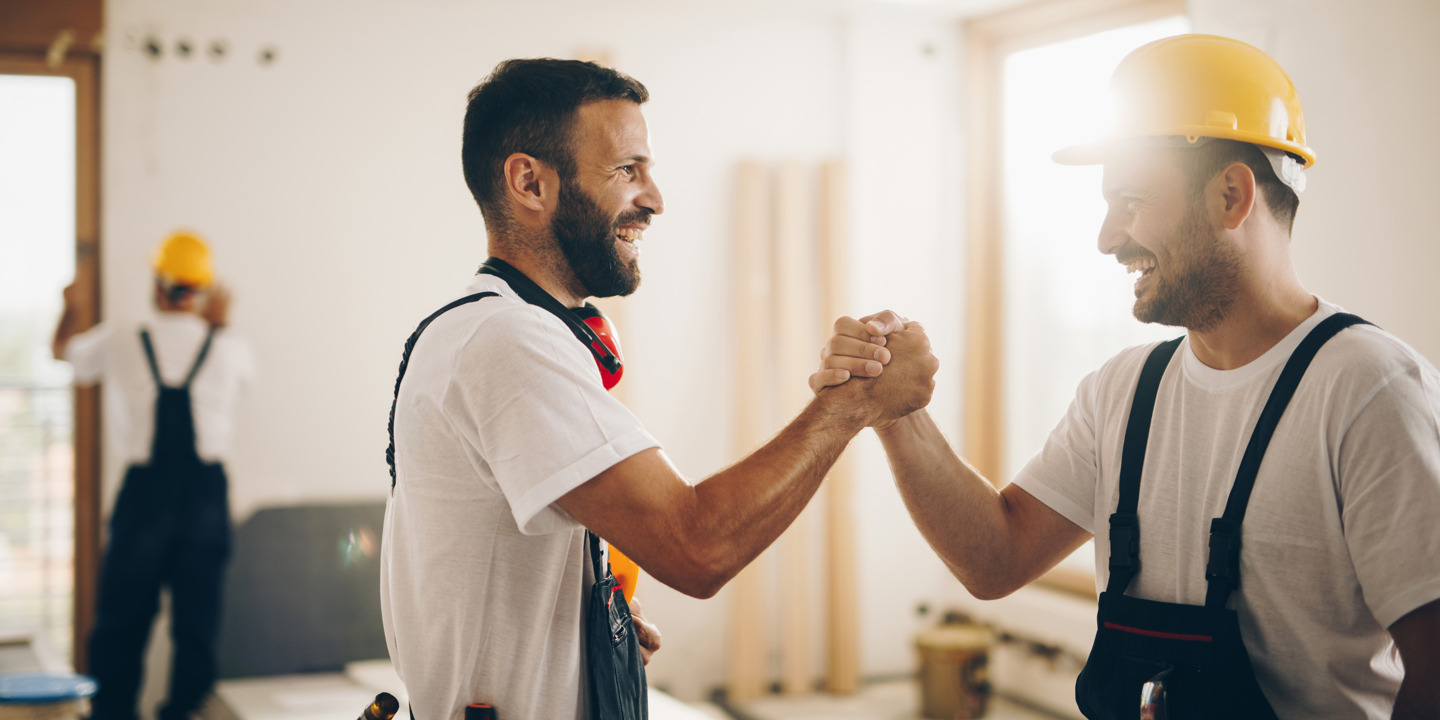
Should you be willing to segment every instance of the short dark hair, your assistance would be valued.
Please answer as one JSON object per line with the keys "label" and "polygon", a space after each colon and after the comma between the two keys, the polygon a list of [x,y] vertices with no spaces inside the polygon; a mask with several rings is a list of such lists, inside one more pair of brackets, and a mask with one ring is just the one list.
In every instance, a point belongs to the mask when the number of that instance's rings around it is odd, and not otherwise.
{"label": "short dark hair", "polygon": [[1263,202],[1287,233],[1291,233],[1299,202],[1298,194],[1279,179],[1265,153],[1251,143],[1216,138],[1208,141],[1201,147],[1181,153],[1183,166],[1189,179],[1191,195],[1200,193],[1208,182],[1224,168],[1235,162],[1240,162],[1249,167],[1254,175]]}
{"label": "short dark hair", "polygon": [[463,131],[462,160],[465,180],[488,225],[503,228],[508,221],[503,203],[504,160],[515,152],[528,154],[555,168],[563,180],[573,179],[575,172],[572,133],[578,108],[589,102],[603,100],[627,100],[641,105],[648,100],[648,91],[642,83],[618,71],[590,62],[546,58],[506,60],[469,93]]}

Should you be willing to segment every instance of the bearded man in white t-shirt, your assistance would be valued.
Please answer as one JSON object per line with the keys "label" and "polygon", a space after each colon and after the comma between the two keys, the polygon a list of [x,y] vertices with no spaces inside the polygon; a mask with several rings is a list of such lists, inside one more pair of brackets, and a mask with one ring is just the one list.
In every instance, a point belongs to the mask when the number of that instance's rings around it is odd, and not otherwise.
{"label": "bearded man in white t-shirt", "polygon": [[[403,364],[393,412],[393,489],[387,506],[382,549],[382,613],[390,655],[420,720],[459,720],[472,702],[490,704],[501,718],[591,718],[585,604],[596,584],[587,530],[621,549],[652,577],[691,596],[709,598],[778,537],[802,510],[845,445],[865,426],[889,423],[929,402],[936,365],[922,329],[914,324],[891,336],[894,359],[884,379],[824,392],[758,452],[695,484],[682,477],[636,418],[607,392],[597,365],[605,350],[580,342],[567,313],[589,296],[629,295],[640,284],[639,245],[652,218],[664,211],[641,107],[649,91],[629,76],[591,63],[542,59],[505,61],[470,94],[461,153],[467,182],[484,216],[491,259],[452,305],[423,323]],[[634,627],[646,660],[658,645],[658,632],[636,614]]]}
{"label": "bearded man in white t-shirt", "polygon": [[[1142,321],[1186,328],[1183,341],[1126,349],[1082,381],[1073,403],[1040,452],[1008,486],[998,489],[957,456],[923,410],[879,431],[913,520],[958,579],[979,599],[999,599],[1034,580],[1094,536],[1100,597],[1095,646],[1077,684],[1077,702],[1087,717],[1362,718],[1440,718],[1440,413],[1440,373],[1403,342],[1307,292],[1295,274],[1288,244],[1306,169],[1314,163],[1294,87],[1278,63],[1253,47],[1226,38],[1194,35],[1163,39],[1135,51],[1118,66],[1110,84],[1119,99],[1116,130],[1102,141],[1056,153],[1058,163],[1103,165],[1107,213],[1098,237],[1099,250],[1136,272],[1134,315]],[[888,312],[839,322],[813,389],[872,374],[865,366],[904,319]]]}

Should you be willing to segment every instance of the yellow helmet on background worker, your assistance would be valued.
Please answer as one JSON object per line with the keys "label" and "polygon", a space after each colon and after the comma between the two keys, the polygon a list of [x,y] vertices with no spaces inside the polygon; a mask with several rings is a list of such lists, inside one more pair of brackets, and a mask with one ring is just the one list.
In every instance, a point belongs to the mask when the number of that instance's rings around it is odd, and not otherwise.
{"label": "yellow helmet on background worker", "polygon": [[1148,43],[1125,56],[1110,79],[1110,88],[1116,108],[1112,129],[1096,141],[1059,150],[1052,156],[1056,162],[1069,165],[1100,164],[1106,152],[1117,144],[1147,139],[1180,147],[1199,144],[1209,137],[1252,143],[1265,152],[1280,179],[1299,193],[1304,184],[1303,169],[1313,166],[1317,158],[1307,143],[1302,107],[1293,83],[1279,63],[1259,49],[1234,39],[1210,35],[1191,34],[1171,37]]}
{"label": "yellow helmet on background worker", "polygon": [[161,243],[154,255],[152,262],[155,273],[167,284],[193,287],[198,289],[208,287],[213,280],[213,269],[209,249],[206,243],[197,235],[187,231],[179,231],[174,233]]}

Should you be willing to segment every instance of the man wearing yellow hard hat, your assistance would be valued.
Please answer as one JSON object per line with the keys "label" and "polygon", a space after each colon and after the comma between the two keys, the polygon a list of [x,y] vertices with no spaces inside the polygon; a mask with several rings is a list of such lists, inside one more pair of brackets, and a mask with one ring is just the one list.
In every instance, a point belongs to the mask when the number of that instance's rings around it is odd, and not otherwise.
{"label": "man wearing yellow hard hat", "polygon": [[[1009,485],[998,491],[956,455],[923,410],[880,432],[907,506],[921,531],[955,574],[977,598],[1001,598],[1033,580],[1094,536],[1100,607],[1094,645],[1075,689],[1078,706],[1089,718],[1399,718],[1440,716],[1440,385],[1440,372],[1400,340],[1308,292],[1300,283],[1290,257],[1291,228],[1308,169],[1315,165],[1296,90],[1280,65],[1256,48],[1228,38],[1188,34],[1147,44],[1122,61],[1110,81],[1118,103],[1114,131],[1092,143],[1055,153],[1057,163],[1104,165],[1102,192],[1108,206],[1097,247],[1136,273],[1134,316],[1145,322],[1184,327],[1182,338],[1123,351],[1082,381],[1072,405],[1040,451]],[[811,386],[819,391],[858,376],[902,319],[889,311],[857,320],[844,317]]]}
{"label": "man wearing yellow hard hat", "polygon": [[89,647],[90,669],[100,685],[92,704],[94,720],[134,720],[145,652],[162,585],[169,588],[174,653],[168,703],[159,711],[160,720],[183,720],[196,710],[213,685],[222,578],[229,553],[231,533],[226,475],[222,464],[231,447],[238,397],[254,374],[249,346],[226,330],[228,294],[215,283],[209,248],[197,235],[181,231],[168,237],[153,257],[155,316],[138,325],[107,321],[83,333],[74,332],[78,293],[89,283],[76,283],[65,291],[65,310],[54,338],[54,355],[72,364],[77,384],[102,383],[107,435],[128,466],[112,515],[100,579],[96,620]]}

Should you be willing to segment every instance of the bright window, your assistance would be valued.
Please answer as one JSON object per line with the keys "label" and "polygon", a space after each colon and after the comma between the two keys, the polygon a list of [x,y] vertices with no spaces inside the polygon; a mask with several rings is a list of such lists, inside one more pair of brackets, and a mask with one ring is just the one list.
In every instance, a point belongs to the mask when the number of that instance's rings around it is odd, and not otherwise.
{"label": "bright window", "polygon": [[72,397],[70,367],[50,358],[50,338],[61,311],[61,291],[74,277],[76,225],[76,83],[69,77],[0,75],[0,194],[0,634],[42,632],[52,648],[68,655],[71,638],[75,537]]}

